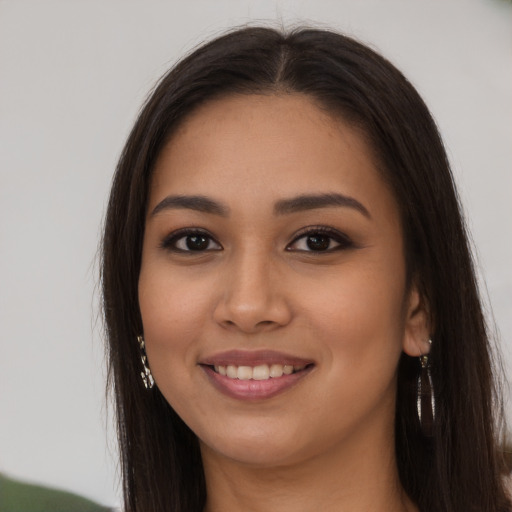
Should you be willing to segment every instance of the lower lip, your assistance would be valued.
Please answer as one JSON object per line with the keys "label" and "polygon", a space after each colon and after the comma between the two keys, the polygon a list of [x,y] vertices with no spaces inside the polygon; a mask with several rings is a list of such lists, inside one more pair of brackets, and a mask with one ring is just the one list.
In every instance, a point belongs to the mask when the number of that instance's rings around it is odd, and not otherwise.
{"label": "lower lip", "polygon": [[277,395],[289,389],[306,376],[312,370],[313,366],[309,366],[304,369],[292,374],[265,380],[245,380],[233,379],[222,375],[216,372],[209,366],[201,365],[202,368],[212,384],[220,391],[227,396],[240,400],[252,401],[268,399]]}

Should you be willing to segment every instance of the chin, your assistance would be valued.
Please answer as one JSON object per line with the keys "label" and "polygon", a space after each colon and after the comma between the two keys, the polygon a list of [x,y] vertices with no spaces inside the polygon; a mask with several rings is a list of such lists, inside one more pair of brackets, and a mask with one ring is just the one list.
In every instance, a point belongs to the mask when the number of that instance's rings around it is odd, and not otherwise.
{"label": "chin", "polygon": [[[262,448],[260,445],[251,447],[245,446],[232,446],[226,447],[221,447],[218,451],[214,448],[207,446],[207,450],[216,452],[217,456],[224,459],[228,459],[238,464],[257,469],[275,468],[289,465],[294,463],[300,458],[295,450],[286,450],[281,447],[279,453],[269,448]],[[205,449],[201,443],[201,451]]]}
{"label": "chin", "polygon": [[302,451],[296,442],[296,436],[284,429],[275,430],[266,428],[255,430],[253,426],[249,431],[238,430],[234,433],[213,439],[209,438],[205,441],[200,440],[201,451],[223,458],[231,459],[235,462],[245,465],[264,468],[281,466],[292,463],[299,459]]}

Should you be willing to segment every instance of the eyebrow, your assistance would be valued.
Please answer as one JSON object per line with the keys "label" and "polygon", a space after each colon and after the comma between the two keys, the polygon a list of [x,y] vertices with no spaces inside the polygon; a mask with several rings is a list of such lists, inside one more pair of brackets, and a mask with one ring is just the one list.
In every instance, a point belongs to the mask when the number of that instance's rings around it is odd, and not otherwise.
{"label": "eyebrow", "polygon": [[[346,207],[354,209],[368,218],[372,217],[364,205],[352,197],[336,193],[302,195],[288,199],[283,199],[276,202],[274,206],[274,213],[277,215],[284,215],[304,211],[332,207]],[[168,196],[158,203],[151,213],[152,217],[165,210],[172,209],[186,209],[227,217],[230,211],[227,206],[205,196],[197,195],[190,196],[178,195]]]}
{"label": "eyebrow", "polygon": [[192,196],[175,195],[164,198],[161,202],[156,205],[151,214],[152,216],[156,215],[162,211],[170,209],[188,209],[211,214],[218,215],[224,217],[228,216],[229,212],[229,208],[207,197],[198,195]]}
{"label": "eyebrow", "polygon": [[346,207],[354,209],[358,211],[366,217],[371,219],[371,215],[365,206],[353,197],[347,196],[337,193],[324,193],[326,194],[303,195],[294,198],[281,200],[277,201],[274,207],[275,214],[280,215],[315,209],[334,207]]}

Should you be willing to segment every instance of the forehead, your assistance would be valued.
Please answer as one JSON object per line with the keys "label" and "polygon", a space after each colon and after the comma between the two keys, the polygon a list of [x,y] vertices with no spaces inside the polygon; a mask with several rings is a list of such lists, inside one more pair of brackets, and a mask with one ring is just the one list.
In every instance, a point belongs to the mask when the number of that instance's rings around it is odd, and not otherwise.
{"label": "forehead", "polygon": [[168,194],[203,194],[248,207],[255,198],[262,205],[286,197],[315,192],[325,193],[334,192],[361,196],[373,203],[377,199],[395,205],[390,192],[377,170],[371,150],[360,132],[338,117],[331,116],[307,96],[298,94],[277,95],[237,95],[209,102],[192,113],[174,134],[162,151],[155,167],[151,189],[150,208]]}

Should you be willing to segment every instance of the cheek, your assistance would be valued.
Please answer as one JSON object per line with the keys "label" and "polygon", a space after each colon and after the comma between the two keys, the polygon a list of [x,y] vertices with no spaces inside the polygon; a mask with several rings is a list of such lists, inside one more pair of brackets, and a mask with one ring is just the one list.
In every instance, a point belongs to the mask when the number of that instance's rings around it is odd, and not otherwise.
{"label": "cheek", "polygon": [[369,411],[379,411],[392,416],[395,393],[396,370],[402,349],[404,322],[402,307],[405,283],[400,272],[395,278],[391,272],[380,272],[375,268],[370,272],[347,272],[336,279],[330,279],[328,287],[312,288],[307,301],[304,305],[304,314],[309,316],[308,328],[311,333],[310,338],[323,348],[321,364],[325,371],[326,379],[322,392],[330,405],[324,409],[329,412],[324,421],[333,428],[334,434],[341,429],[352,429],[354,418],[366,418]]}
{"label": "cheek", "polygon": [[164,257],[161,262],[158,258],[148,258],[147,263],[143,263],[139,280],[139,303],[144,326],[145,334],[155,326],[155,332],[161,336],[172,335],[173,329],[165,328],[172,326],[179,329],[186,328],[187,324],[194,325],[204,322],[205,308],[210,299],[209,294],[209,285],[202,280],[192,277],[186,272],[171,269]]}
{"label": "cheek", "polygon": [[307,300],[304,304],[304,314],[309,320],[308,324],[313,338],[319,340],[326,349],[324,363],[330,366],[332,379],[343,380],[344,388],[353,393],[359,394],[374,385],[376,393],[380,386],[383,390],[393,381],[401,351],[405,325],[403,310],[403,301],[405,282],[402,272],[394,273],[374,265],[369,270],[339,272],[323,286],[311,288]]}
{"label": "cheek", "polygon": [[194,341],[200,337],[206,323],[210,317],[209,306],[211,301],[207,288],[187,279],[180,279],[179,274],[166,271],[146,270],[143,266],[139,282],[139,302],[149,363],[156,380],[161,382],[162,387],[171,384],[175,377],[186,376],[188,368],[195,366],[197,360],[196,345]]}
{"label": "cheek", "polygon": [[316,319],[317,327],[323,330],[329,329],[340,334],[349,333],[356,337],[373,332],[384,337],[394,337],[399,336],[403,329],[404,322],[403,313],[403,302],[405,287],[405,278],[402,270],[387,266],[379,266],[371,264],[365,265],[348,267],[340,270],[337,269],[320,281],[311,281],[308,286],[301,288],[309,290],[304,302],[304,315],[313,314]]}

